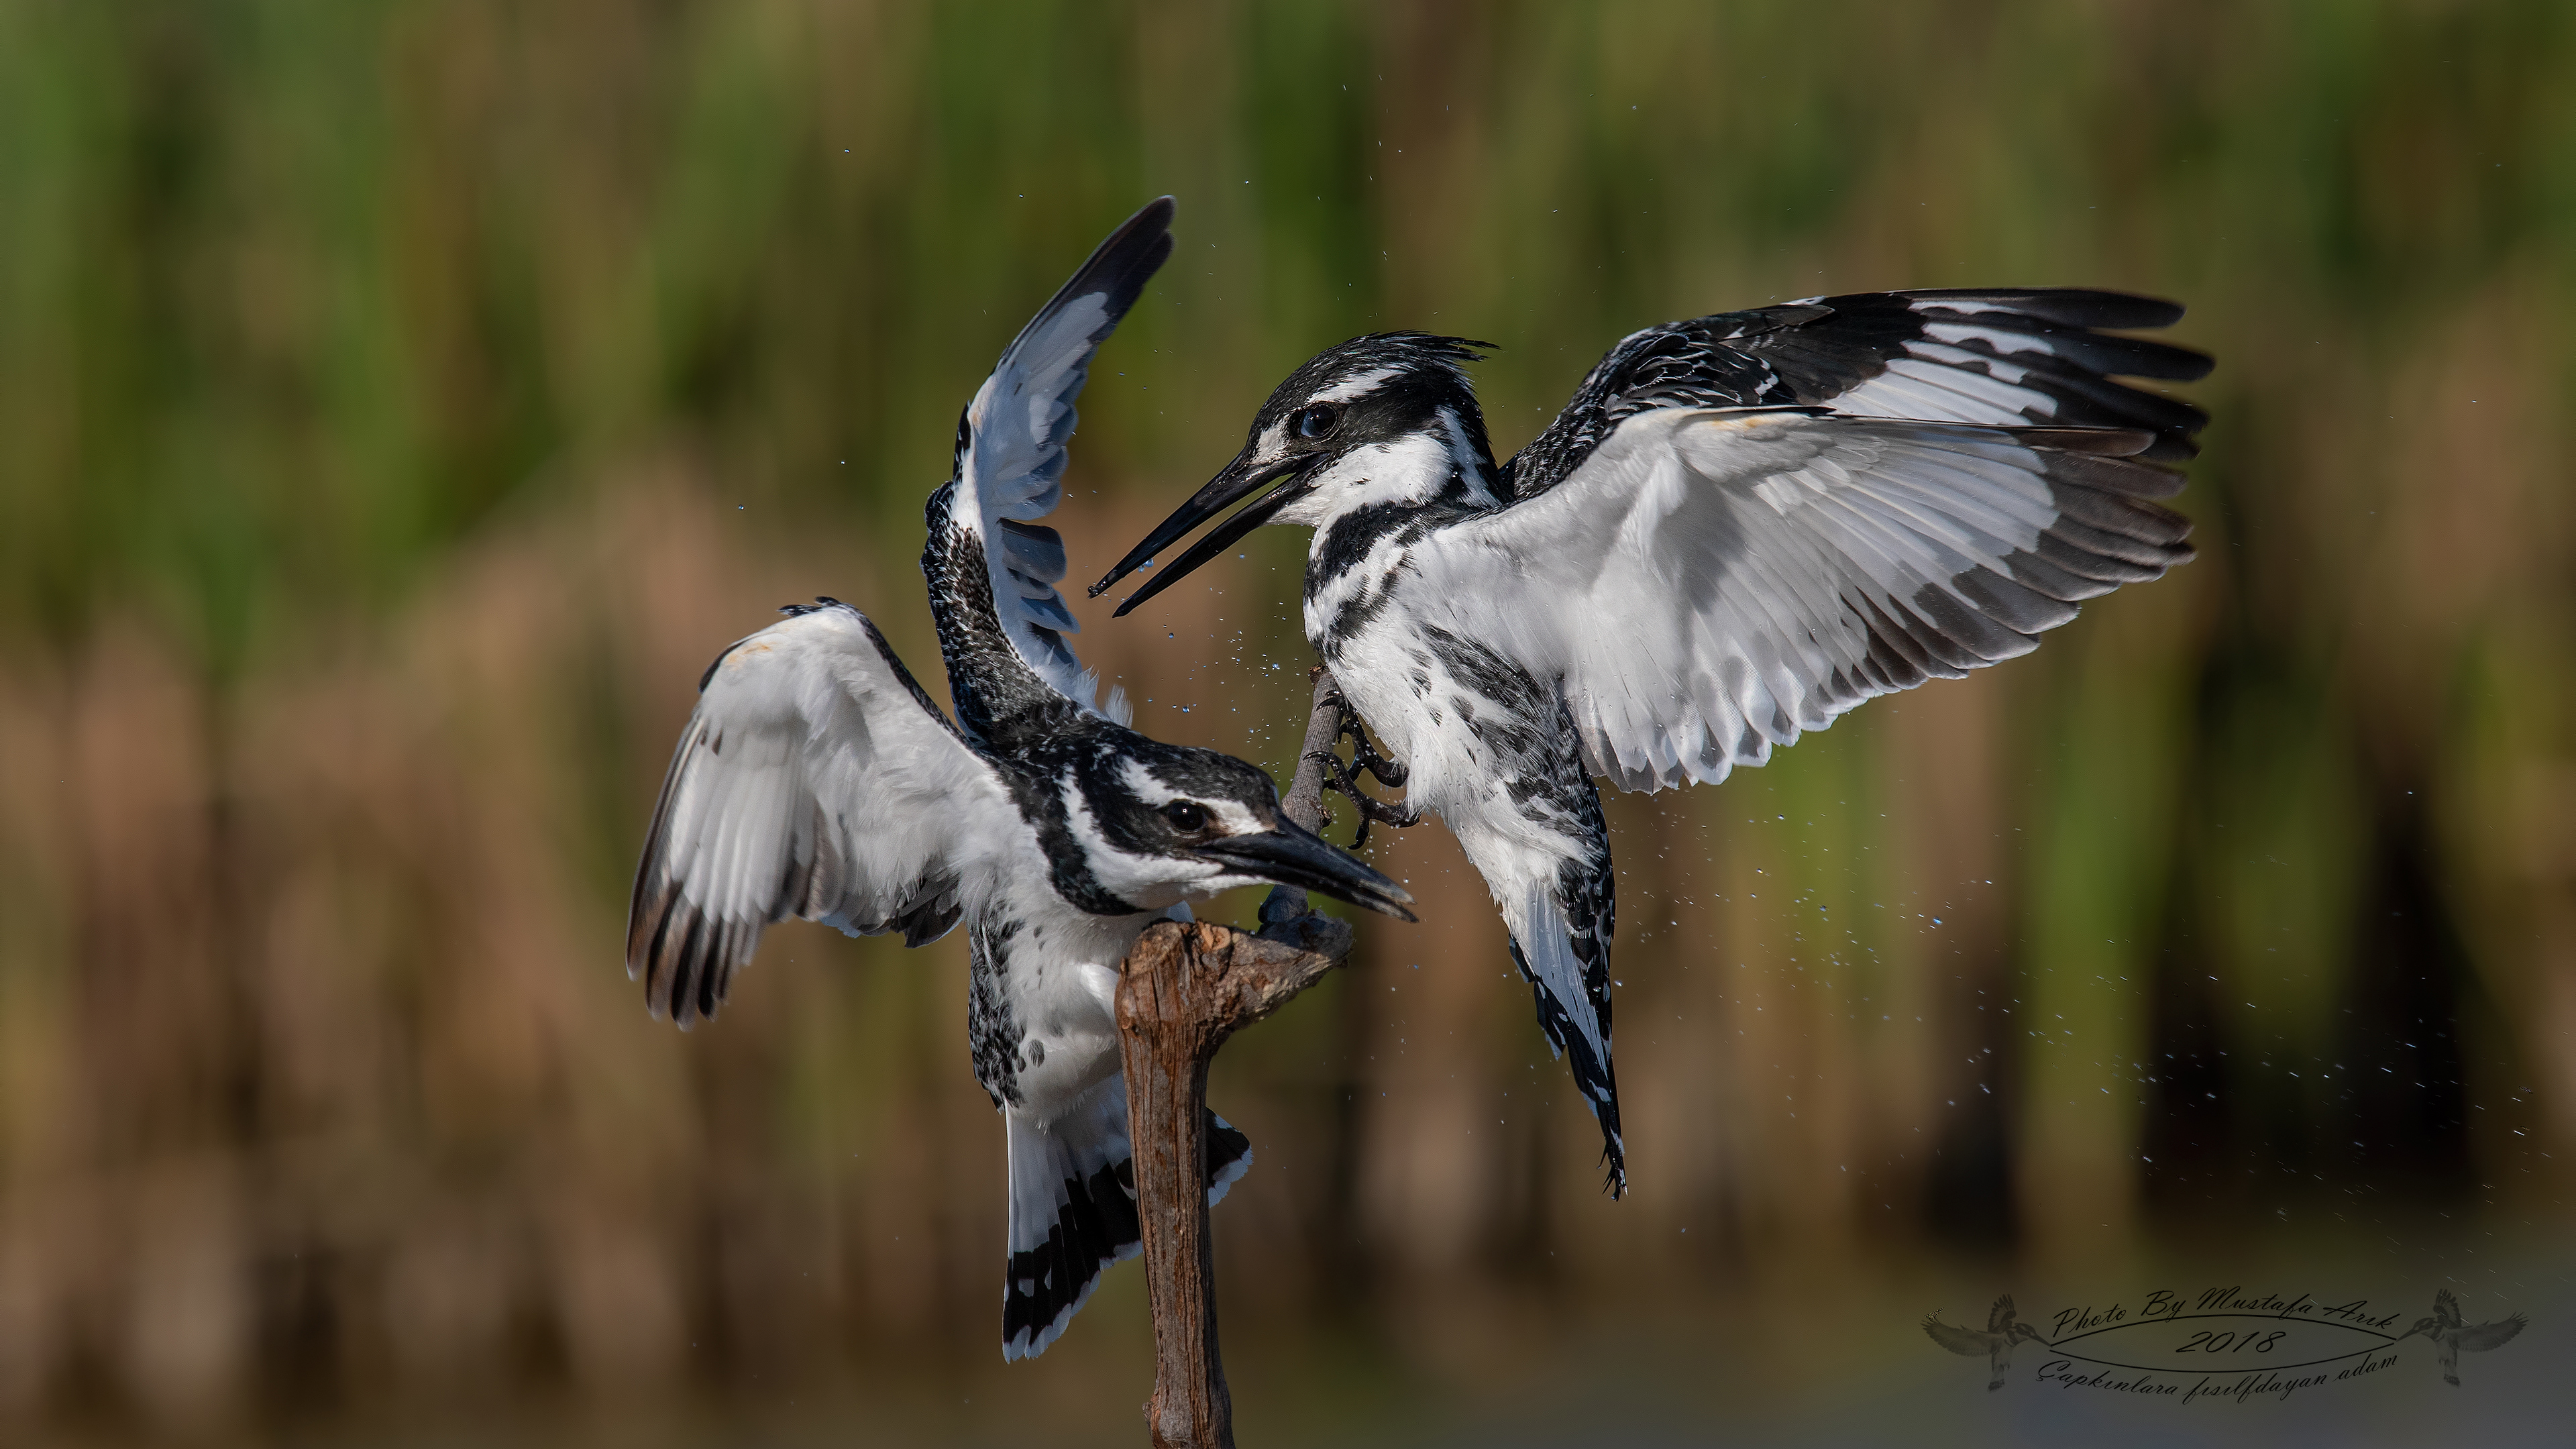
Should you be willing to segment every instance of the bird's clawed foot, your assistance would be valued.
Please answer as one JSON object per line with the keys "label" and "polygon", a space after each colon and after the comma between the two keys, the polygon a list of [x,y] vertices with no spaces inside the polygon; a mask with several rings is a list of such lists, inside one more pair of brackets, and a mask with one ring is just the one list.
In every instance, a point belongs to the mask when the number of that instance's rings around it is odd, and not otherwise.
{"label": "bird's clawed foot", "polygon": [[1372,825],[1380,822],[1399,829],[1420,823],[1420,809],[1408,802],[1384,802],[1362,791],[1358,776],[1365,774],[1390,787],[1402,788],[1409,776],[1406,768],[1382,755],[1370,740],[1358,715],[1337,696],[1333,702],[1341,712],[1341,735],[1354,741],[1353,759],[1346,762],[1334,751],[1317,751],[1306,757],[1322,765],[1326,786],[1350,799],[1362,817],[1351,850],[1365,847]]}
{"label": "bird's clawed foot", "polygon": [[1400,789],[1406,786],[1410,773],[1405,766],[1381,755],[1369,737],[1360,716],[1344,701],[1337,697],[1335,701],[1341,713],[1341,734],[1351,739],[1354,747],[1352,766],[1356,772],[1365,772],[1386,787]]}
{"label": "bird's clawed foot", "polygon": [[1396,828],[1406,828],[1420,822],[1419,809],[1403,802],[1389,803],[1370,796],[1361,789],[1351,764],[1331,752],[1317,752],[1307,757],[1319,762],[1324,767],[1325,785],[1350,799],[1361,816],[1360,827],[1350,848],[1357,851],[1365,846],[1373,823],[1384,823]]}

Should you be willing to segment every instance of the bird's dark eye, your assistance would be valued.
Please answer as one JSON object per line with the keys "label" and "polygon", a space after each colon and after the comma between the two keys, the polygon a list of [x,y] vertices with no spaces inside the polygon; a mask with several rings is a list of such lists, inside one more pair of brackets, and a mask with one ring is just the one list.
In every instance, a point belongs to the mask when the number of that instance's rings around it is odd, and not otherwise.
{"label": "bird's dark eye", "polygon": [[1185,800],[1176,800],[1162,807],[1161,814],[1176,828],[1184,832],[1195,832],[1204,828],[1208,819],[1206,810],[1198,804]]}
{"label": "bird's dark eye", "polygon": [[1339,409],[1329,404],[1315,404],[1300,410],[1292,420],[1292,428],[1299,438],[1311,440],[1320,438],[1331,432],[1338,421]]}

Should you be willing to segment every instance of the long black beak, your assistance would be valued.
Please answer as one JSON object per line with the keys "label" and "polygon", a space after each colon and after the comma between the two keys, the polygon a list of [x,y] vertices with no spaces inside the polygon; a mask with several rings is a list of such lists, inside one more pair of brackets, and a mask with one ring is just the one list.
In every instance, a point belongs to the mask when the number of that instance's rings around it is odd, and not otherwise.
{"label": "long black beak", "polygon": [[1263,466],[1253,465],[1248,448],[1121,559],[1111,571],[1088,589],[1095,598],[1161,551],[1239,499],[1276,480],[1278,486],[1219,525],[1118,606],[1112,617],[1121,617],[1223,551],[1309,489],[1307,476],[1330,456],[1326,454],[1301,455]]}
{"label": "long black beak", "polygon": [[1220,840],[1197,847],[1197,853],[1263,879],[1327,895],[1410,922],[1418,918],[1407,908],[1413,899],[1408,892],[1355,857],[1282,818],[1277,830]]}

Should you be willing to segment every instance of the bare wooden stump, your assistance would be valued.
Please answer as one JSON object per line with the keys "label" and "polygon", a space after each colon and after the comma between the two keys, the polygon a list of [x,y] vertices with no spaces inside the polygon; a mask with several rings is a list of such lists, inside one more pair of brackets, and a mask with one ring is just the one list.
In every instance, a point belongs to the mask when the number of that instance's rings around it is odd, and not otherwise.
{"label": "bare wooden stump", "polygon": [[1143,1255],[1157,1343],[1155,1389],[1146,1411],[1155,1449],[1232,1449],[1231,1406],[1219,1352],[1206,1189],[1205,1097],[1209,1064],[1227,1036],[1269,1014],[1345,958],[1350,928],[1327,918],[1309,916],[1320,951],[1215,924],[1166,922],[1150,928],[1126,960],[1117,997]]}
{"label": "bare wooden stump", "polygon": [[[1156,1385],[1145,1410],[1154,1449],[1232,1449],[1231,1404],[1219,1353],[1207,1201],[1206,1082],[1214,1053],[1232,1033],[1263,1018],[1346,959],[1353,939],[1349,925],[1311,912],[1303,893],[1280,886],[1264,901],[1260,935],[1213,923],[1160,922],[1144,933],[1123,964],[1116,998],[1144,1263],[1155,1333]],[[1319,671],[1304,751],[1282,812],[1307,829],[1321,828],[1321,767],[1307,756],[1332,747],[1339,734],[1339,698],[1329,673]]]}

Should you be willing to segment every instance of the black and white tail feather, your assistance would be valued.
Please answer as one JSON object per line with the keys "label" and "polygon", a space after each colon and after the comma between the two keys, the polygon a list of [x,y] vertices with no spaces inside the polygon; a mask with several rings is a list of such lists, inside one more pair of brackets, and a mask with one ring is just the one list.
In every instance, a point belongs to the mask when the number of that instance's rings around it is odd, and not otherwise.
{"label": "black and white tail feather", "polygon": [[[1123,1077],[1112,1076],[1095,1086],[1067,1110],[1048,1121],[1009,1115],[1010,1232],[1003,1323],[1005,1361],[1032,1357],[1046,1350],[1095,1291],[1104,1268],[1136,1256],[1141,1246]],[[1207,1201],[1214,1206],[1250,1169],[1253,1154],[1247,1137],[1211,1111],[1206,1120],[1209,1174]]]}

